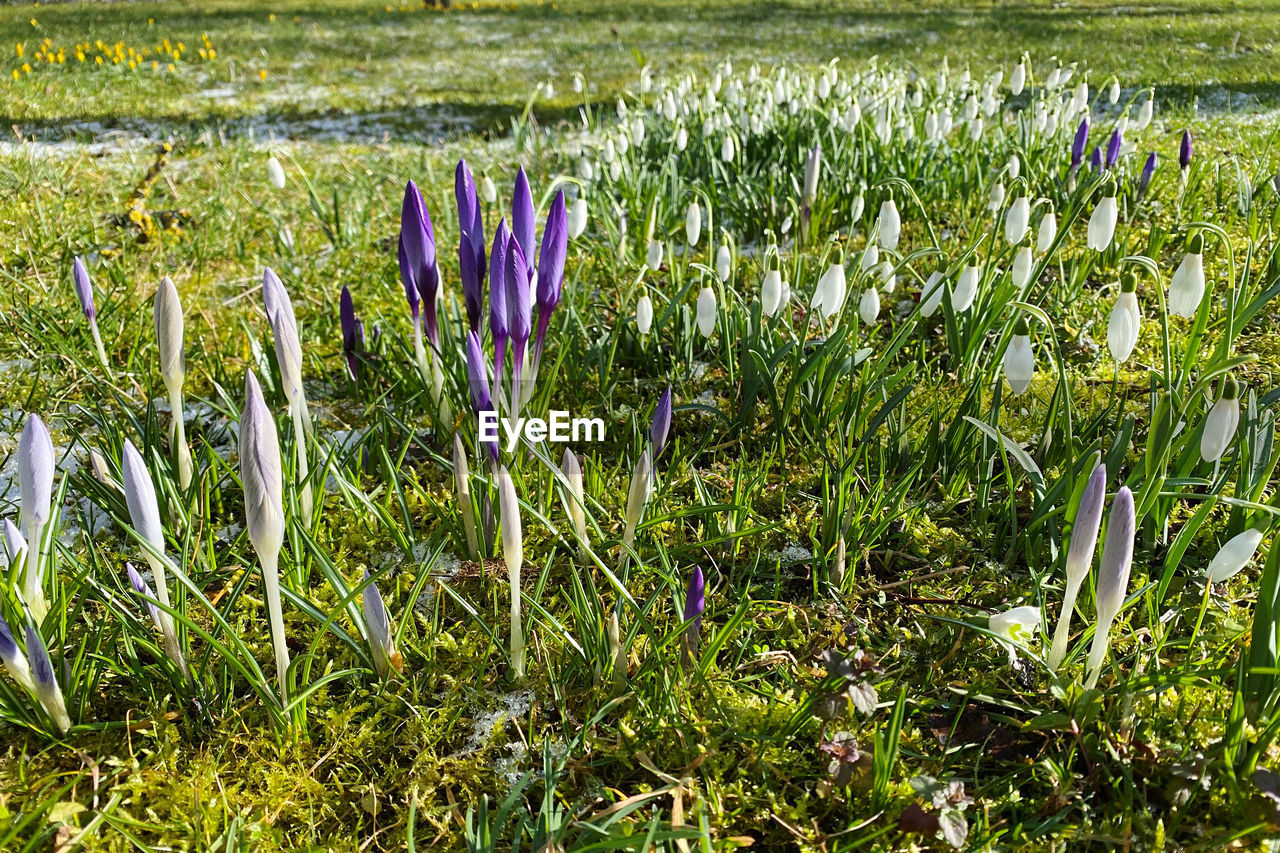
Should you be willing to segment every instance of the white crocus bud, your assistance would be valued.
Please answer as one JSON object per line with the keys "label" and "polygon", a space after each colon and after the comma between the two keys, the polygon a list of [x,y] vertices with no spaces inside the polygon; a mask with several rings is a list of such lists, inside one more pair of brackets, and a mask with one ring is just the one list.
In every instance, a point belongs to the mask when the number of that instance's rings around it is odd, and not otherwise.
{"label": "white crocus bud", "polygon": [[278,563],[284,535],[283,483],[279,444],[275,424],[255,375],[250,371],[246,375],[245,401],[239,427],[239,467],[243,487],[247,531],[261,565],[264,583],[264,599],[267,606],[280,688],[281,708],[288,706],[287,674],[289,665],[289,653],[285,637],[279,582]]}
{"label": "white crocus bud", "polygon": [[1104,190],[1104,194],[1096,206],[1089,220],[1087,235],[1087,242],[1088,248],[1098,251],[1105,251],[1111,244],[1118,218],[1118,206],[1116,198],[1116,188],[1114,182],[1110,182]]}
{"label": "white crocus bud", "polygon": [[1092,644],[1085,668],[1087,674],[1085,689],[1092,689],[1096,686],[1110,643],[1110,629],[1125,600],[1132,562],[1135,526],[1135,508],[1132,494],[1128,486],[1122,486],[1113,501],[1099,569],[1096,594],[1097,620]]}
{"label": "white crocus bud", "polygon": [[732,258],[729,247],[725,244],[721,244],[717,251],[716,262],[716,273],[721,282],[727,282],[730,275]]}
{"label": "white crocus bud", "polygon": [[1006,239],[1010,245],[1017,245],[1022,242],[1028,230],[1030,214],[1030,205],[1029,198],[1025,195],[1019,195],[1013,202],[1006,213],[1005,224],[1005,233]]}
{"label": "white crocus bud", "polygon": [[1026,391],[1034,376],[1035,361],[1025,319],[1019,317],[1015,325],[1014,333],[1006,350],[1003,363],[1005,377],[1015,395],[1020,395]]}
{"label": "white crocus bud", "polygon": [[161,375],[169,397],[172,419],[172,431],[170,436],[177,464],[180,487],[185,490],[190,486],[193,474],[192,459],[185,435],[185,422],[183,402],[183,385],[185,377],[185,367],[182,308],[176,287],[169,277],[165,275],[157,291],[154,302],[154,319],[159,352]]}
{"label": "white crocus bud", "polygon": [[1203,299],[1205,291],[1205,279],[1203,257],[1203,236],[1197,233],[1190,241],[1187,252],[1172,278],[1168,294],[1168,311],[1174,315],[1190,318],[1195,316]]}
{"label": "white crocus bud", "polygon": [[877,289],[874,285],[866,287],[859,302],[859,315],[863,323],[870,325],[875,323],[880,309],[880,301]]}
{"label": "white crocus bud", "polygon": [[1094,469],[1081,495],[1075,519],[1072,525],[1066,560],[1066,583],[1060,616],[1054,635],[1050,654],[1047,660],[1050,669],[1056,670],[1066,656],[1071,621],[1078,593],[1091,568],[1100,527],[1106,490],[1106,466],[1100,463]]}
{"label": "white crocus bud", "polygon": [[1023,245],[1017,250],[1013,261],[1011,274],[1014,286],[1020,290],[1024,289],[1030,281],[1034,266],[1034,259],[1032,251],[1029,245]]}
{"label": "white crocus bud", "polygon": [[717,319],[717,303],[715,291],[709,286],[704,286],[701,290],[697,301],[696,314],[696,322],[700,332],[704,337],[708,338],[714,333]]}
{"label": "white crocus bud", "polygon": [[647,293],[641,295],[637,301],[635,319],[636,327],[639,334],[643,336],[649,334],[652,325],[653,317],[653,307],[651,299]]}
{"label": "white crocus bud", "polygon": [[1042,218],[1037,233],[1036,252],[1045,253],[1053,244],[1057,235],[1057,220],[1054,212],[1048,210]]}
{"label": "white crocus bud", "polygon": [[686,235],[688,244],[691,248],[697,245],[700,238],[702,222],[701,210],[697,202],[692,202],[689,206],[686,217]]}
{"label": "white crocus bud", "polygon": [[762,310],[765,316],[772,317],[776,315],[781,304],[782,290],[783,284],[780,271],[776,269],[771,269],[766,272],[763,281],[761,291]]}
{"label": "white crocus bud", "polygon": [[279,160],[274,156],[270,156],[267,162],[267,169],[269,180],[273,187],[278,190],[282,190],[286,184],[286,177],[285,172]]}
{"label": "white crocus bud", "polygon": [[1234,378],[1228,377],[1222,386],[1221,395],[1206,416],[1201,436],[1200,449],[1203,460],[1207,462],[1215,462],[1219,460],[1231,443],[1238,426],[1239,418],[1238,386]]}
{"label": "white crocus bud", "polygon": [[926,318],[931,317],[937,310],[945,293],[944,269],[940,268],[933,271],[926,280],[921,290],[921,315]]}
{"label": "white crocus bud", "polygon": [[1112,310],[1108,325],[1107,340],[1109,349],[1114,359],[1119,363],[1126,362],[1134,349],[1139,337],[1141,318],[1140,308],[1136,295],[1136,278],[1131,274],[1126,274],[1121,281],[1121,291]]}
{"label": "white crocus bud", "polygon": [[1261,542],[1263,535],[1263,530],[1251,527],[1226,542],[1214,557],[1207,569],[1207,578],[1210,583],[1220,583],[1240,572],[1251,561]]}
{"label": "white crocus bud", "polygon": [[585,497],[583,475],[577,456],[570,450],[566,448],[562,461],[562,471],[568,484],[565,494],[566,512],[570,519],[580,544],[580,548],[585,552],[587,540],[587,530],[585,514]]}
{"label": "white crocus bud", "polygon": [[18,445],[18,474],[21,499],[20,516],[22,530],[28,543],[26,565],[22,575],[21,594],[35,619],[42,620],[48,610],[43,591],[44,568],[41,564],[41,546],[44,529],[50,518],[55,465],[53,448],[49,432],[39,417],[31,413],[27,418]]}
{"label": "white crocus bud", "polygon": [[497,473],[503,556],[508,570],[511,596],[511,656],[513,675],[517,681],[523,679],[525,670],[525,642],[521,619],[521,574],[523,559],[523,541],[518,499],[508,471],[500,466]]}
{"label": "white crocus bud", "polygon": [[981,275],[981,267],[971,263],[963,268],[960,273],[955,287],[951,294],[950,302],[953,310],[959,313],[966,312],[972,305],[976,297]]}
{"label": "white crocus bud", "polygon": [[457,500],[460,508],[469,557],[475,560],[481,559],[474,506],[470,486],[469,467],[465,448],[458,433],[454,433],[453,459],[454,477]]}
{"label": "white crocus bud", "polygon": [[585,230],[588,219],[588,211],[586,199],[580,196],[574,200],[567,219],[569,237],[576,240]]}
{"label": "white crocus bud", "polygon": [[311,485],[308,479],[308,464],[307,441],[310,419],[302,381],[302,353],[295,315],[290,298],[281,280],[270,268],[265,268],[263,278],[263,297],[265,310],[272,328],[276,355],[281,377],[281,386],[289,403],[290,411],[294,424],[296,456],[296,477],[301,489],[299,504],[302,518],[309,526],[313,510]]}
{"label": "white crocus bud", "polygon": [[901,222],[899,212],[891,194],[881,205],[877,230],[879,248],[891,251],[897,251],[900,237]]}

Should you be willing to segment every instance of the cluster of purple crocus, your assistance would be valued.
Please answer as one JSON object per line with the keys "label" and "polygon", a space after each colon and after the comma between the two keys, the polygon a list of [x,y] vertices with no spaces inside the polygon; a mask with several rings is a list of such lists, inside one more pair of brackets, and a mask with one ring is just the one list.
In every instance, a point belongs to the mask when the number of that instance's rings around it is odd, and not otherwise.
{"label": "cluster of purple crocus", "polygon": [[[1089,160],[1092,170],[1100,173],[1103,169],[1112,170],[1118,165],[1123,146],[1123,133],[1118,126],[1109,137],[1104,151],[1101,144],[1095,145],[1090,154]],[[1074,135],[1070,152],[1069,174],[1073,175],[1079,168],[1083,160],[1091,128],[1089,119],[1086,115],[1081,121]],[[1140,199],[1148,189],[1158,163],[1158,158],[1156,152],[1150,152],[1145,162],[1137,181],[1136,196]],[[1185,170],[1190,163],[1191,153],[1190,133],[1185,131],[1180,149],[1180,165]]]}
{"label": "cluster of purple crocus", "polygon": [[[483,215],[474,178],[464,159],[459,161],[455,174],[455,194],[459,226],[458,260],[468,325],[465,350],[471,405],[476,414],[501,409],[516,414],[526,402],[538,372],[552,315],[561,298],[568,238],[567,214],[563,192],[557,192],[549,210],[535,264],[535,210],[528,178],[523,168],[518,169],[509,220],[500,219],[487,258]],[[436,306],[441,281],[433,225],[417,186],[410,180],[405,189],[398,248],[401,279],[414,321],[415,347],[421,360],[423,330],[433,358],[441,353],[441,335]],[[484,283],[487,275],[489,296],[488,325],[494,353],[491,393],[490,374],[483,352]],[[508,349],[510,353],[510,382],[503,385]],[[497,445],[485,448],[496,461]],[[348,327],[344,321],[344,344]]]}

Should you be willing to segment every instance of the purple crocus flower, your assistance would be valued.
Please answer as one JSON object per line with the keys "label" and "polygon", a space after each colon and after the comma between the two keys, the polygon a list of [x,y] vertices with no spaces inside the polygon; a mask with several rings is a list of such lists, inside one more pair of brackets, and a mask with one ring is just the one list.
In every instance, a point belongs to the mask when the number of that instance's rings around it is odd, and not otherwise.
{"label": "purple crocus flower", "polygon": [[1090,157],[1090,167],[1096,172],[1101,170],[1103,165],[1103,157],[1102,152],[1099,146],[1095,146],[1092,151]]}
{"label": "purple crocus flower", "polygon": [[1179,150],[1179,159],[1180,169],[1184,171],[1188,169],[1191,162],[1193,150],[1192,137],[1189,129],[1184,129]]}
{"label": "purple crocus flower", "polygon": [[702,616],[705,609],[705,579],[700,566],[695,566],[689,580],[686,596],[684,612],[684,622],[693,621],[688,630],[695,637],[700,629]]}
{"label": "purple crocus flower", "polygon": [[[487,411],[493,411],[493,405],[484,364],[484,357],[479,338],[476,332],[470,330],[467,334],[466,358],[468,381],[473,409],[478,416]],[[482,442],[495,462],[498,460],[498,448],[496,442]]]}
{"label": "purple crocus flower", "polygon": [[359,325],[355,315],[353,301],[348,287],[344,286],[341,293],[340,302],[340,322],[342,334],[343,348],[351,378],[356,380],[356,353],[360,343]]}
{"label": "purple crocus flower", "polygon": [[96,311],[91,281],[82,257],[76,256],[73,263],[73,277],[76,293],[85,317],[92,322],[96,317]]}
{"label": "purple crocus flower", "polygon": [[1140,174],[1137,193],[1140,199],[1145,193],[1149,186],[1158,162],[1157,154],[1153,151],[1149,155]]}
{"label": "purple crocus flower", "polygon": [[[520,247],[526,260],[530,260],[534,257],[535,225],[534,219],[535,213],[528,180],[524,169],[520,166],[515,184],[512,206],[512,214],[511,233]],[[526,275],[531,279],[533,272],[532,267],[526,267]]]}
{"label": "purple crocus flower", "polygon": [[1113,131],[1108,143],[1106,153],[1106,168],[1110,169],[1114,168],[1118,161],[1122,145],[1122,136],[1118,128]]}
{"label": "purple crocus flower", "polygon": [[504,218],[499,224],[495,234],[490,257],[490,310],[489,314],[490,328],[495,350],[494,377],[494,388],[501,388],[506,342],[510,335],[508,324],[506,301],[506,250],[511,237]]}
{"label": "purple crocus flower", "polygon": [[436,299],[440,281],[439,276],[433,227],[420,192],[412,180],[406,186],[402,210],[400,239],[401,243],[400,259],[402,266],[401,275],[407,289],[411,280],[425,306],[425,322],[427,338],[438,351],[439,339],[436,318]]}
{"label": "purple crocus flower", "polygon": [[460,160],[455,173],[455,195],[458,209],[460,238],[459,247],[460,275],[470,330],[478,331],[483,308],[482,284],[486,273],[486,260],[483,227],[483,218],[472,174],[464,160]]}
{"label": "purple crocus flower", "polygon": [[157,597],[131,562],[126,562],[126,572],[131,584],[137,593],[146,599],[145,603],[153,623],[157,630],[163,630],[162,625],[161,614],[157,606],[152,603]]}
{"label": "purple crocus flower", "polygon": [[504,261],[505,267],[506,307],[508,329],[512,343],[513,380],[511,401],[513,409],[518,410],[522,392],[521,383],[525,350],[532,333],[532,301],[531,283],[525,254],[513,234],[508,241]]}
{"label": "purple crocus flower", "polygon": [[660,454],[666,443],[672,420],[672,391],[669,385],[662,395],[655,410],[650,435],[655,458]]}
{"label": "purple crocus flower", "polygon": [[410,309],[415,329],[419,323],[419,311],[420,299],[415,280],[412,274],[412,264],[406,250],[404,234],[400,233],[398,240],[397,252],[401,280]]}
{"label": "purple crocus flower", "polygon": [[1074,137],[1071,149],[1071,171],[1075,171],[1080,166],[1087,142],[1089,131],[1089,122],[1087,116],[1080,123]]}
{"label": "purple crocus flower", "polygon": [[563,191],[557,193],[548,215],[544,230],[537,270],[537,287],[536,300],[538,308],[538,322],[533,354],[533,361],[535,376],[540,363],[551,316],[561,297],[568,236],[567,215]]}

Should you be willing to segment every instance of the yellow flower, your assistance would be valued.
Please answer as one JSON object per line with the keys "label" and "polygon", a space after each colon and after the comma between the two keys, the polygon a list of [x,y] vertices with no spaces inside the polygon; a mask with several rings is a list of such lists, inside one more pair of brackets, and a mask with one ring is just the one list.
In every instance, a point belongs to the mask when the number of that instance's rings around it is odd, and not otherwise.
{"label": "yellow flower", "polygon": [[175,67],[173,63],[169,63],[168,65],[168,69],[171,73],[175,71]]}
{"label": "yellow flower", "polygon": [[267,76],[267,71],[263,68],[259,73],[260,80],[265,80]]}
{"label": "yellow flower", "polygon": [[20,58],[24,56],[25,50],[25,44],[19,41],[16,45],[16,55]]}
{"label": "yellow flower", "polygon": [[19,78],[20,74],[20,73],[18,69],[14,69],[12,73],[13,79],[17,80]]}

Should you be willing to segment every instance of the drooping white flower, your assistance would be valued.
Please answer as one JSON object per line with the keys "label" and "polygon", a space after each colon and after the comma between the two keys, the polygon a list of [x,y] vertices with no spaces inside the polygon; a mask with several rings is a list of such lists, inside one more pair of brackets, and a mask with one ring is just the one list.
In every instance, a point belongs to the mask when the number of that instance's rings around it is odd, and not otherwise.
{"label": "drooping white flower", "polygon": [[1107,336],[1108,347],[1114,359],[1119,363],[1126,363],[1139,338],[1141,319],[1140,307],[1136,295],[1136,278],[1131,274],[1126,274],[1121,280],[1121,288],[1109,320]]}
{"label": "drooping white flower", "polygon": [[874,324],[878,316],[880,308],[880,301],[877,289],[874,285],[870,285],[864,291],[859,303],[859,314],[862,322],[869,325]]}
{"label": "drooping white flower", "polygon": [[663,258],[663,245],[661,240],[654,239],[649,241],[646,253],[646,263],[649,269],[655,271],[659,270],[661,266]]}
{"label": "drooping white flower", "polygon": [[1005,377],[1015,395],[1020,395],[1026,391],[1034,377],[1035,361],[1025,318],[1019,317],[1015,325],[1014,333],[1006,350],[1003,363]]}
{"label": "drooping white flower", "polygon": [[1034,265],[1034,259],[1031,247],[1027,245],[1023,245],[1016,251],[1012,266],[1011,275],[1014,286],[1020,290],[1024,289],[1030,281]]}
{"label": "drooping white flower", "polygon": [[1205,278],[1203,258],[1203,235],[1197,234],[1190,239],[1187,253],[1172,277],[1168,294],[1168,309],[1170,314],[1190,318],[1195,316],[1203,299],[1205,291]]}
{"label": "drooping white flower", "polygon": [[1052,245],[1057,235],[1057,220],[1054,212],[1048,210],[1042,218],[1038,230],[1037,236],[1036,251],[1040,253],[1046,252]]}
{"label": "drooping white flower", "polygon": [[1021,94],[1024,88],[1026,80],[1026,67],[1025,60],[1016,63],[1010,75],[1010,91],[1013,96],[1017,96]]}
{"label": "drooping white flower", "polygon": [[1105,251],[1111,244],[1118,218],[1118,208],[1115,183],[1109,182],[1091,216],[1088,224],[1087,239],[1088,248],[1098,251]]}
{"label": "drooping white flower", "polygon": [[575,239],[583,233],[587,224],[588,216],[587,202],[584,197],[580,196],[575,199],[567,217],[569,238]]}
{"label": "drooping white flower", "polygon": [[645,335],[649,334],[652,324],[653,318],[653,307],[651,299],[647,293],[640,295],[637,301],[635,319],[637,330],[641,335]]}
{"label": "drooping white flower", "polygon": [[686,217],[686,232],[687,242],[690,247],[695,247],[698,243],[700,238],[702,221],[701,210],[697,202],[690,202]]}
{"label": "drooping white flower", "polygon": [[714,333],[717,319],[717,301],[715,291],[709,286],[704,286],[701,290],[697,301],[696,318],[697,325],[702,335],[708,338]]}
{"label": "drooping white flower", "polygon": [[1020,606],[990,615],[988,629],[1001,637],[1000,641],[1006,648],[1011,666],[1016,659],[1016,646],[1026,646],[1034,639],[1034,635],[1039,631],[1041,618],[1039,608],[1032,606]]}
{"label": "drooping white flower", "polygon": [[981,275],[980,267],[972,263],[962,268],[955,287],[951,294],[950,302],[953,310],[960,314],[967,311],[973,303],[976,297]]}
{"label": "drooping white flower", "polygon": [[1251,561],[1259,546],[1263,537],[1263,530],[1251,527],[1233,537],[1225,543],[1211,561],[1206,572],[1209,583],[1220,583],[1240,572]]}
{"label": "drooping white flower", "polygon": [[285,172],[279,160],[273,155],[267,160],[267,168],[269,180],[273,187],[278,190],[282,190],[286,184],[286,177]]}
{"label": "drooping white flower", "polygon": [[818,309],[822,311],[824,318],[828,319],[839,312],[843,306],[847,291],[845,270],[842,263],[832,263],[817,283],[810,307]]}
{"label": "drooping white flower", "polygon": [[1230,445],[1238,426],[1239,416],[1238,385],[1234,378],[1228,377],[1222,386],[1221,395],[1206,416],[1202,432],[1200,446],[1202,459],[1207,462],[1215,462],[1220,459]]}
{"label": "drooping white flower", "polygon": [[899,212],[891,194],[881,205],[877,233],[879,247],[891,251],[897,251],[900,238],[901,222]]}
{"label": "drooping white flower", "polygon": [[783,284],[780,271],[776,269],[769,269],[764,276],[761,289],[761,296],[762,310],[765,316],[771,317],[775,316],[781,304]]}
{"label": "drooping white flower", "polygon": [[931,317],[937,310],[945,293],[944,268],[934,269],[926,280],[921,290],[921,315],[926,318]]}
{"label": "drooping white flower", "polygon": [[989,192],[987,208],[990,213],[998,213],[1003,207],[1006,194],[1006,190],[1004,184],[999,181],[995,181],[991,187]]}
{"label": "drooping white flower", "polygon": [[727,245],[722,243],[718,249],[716,259],[716,273],[721,282],[727,282],[730,275],[732,258],[730,250]]}
{"label": "drooping white flower", "polygon": [[1029,198],[1025,195],[1019,195],[1013,202],[1006,213],[1005,224],[1005,237],[1010,245],[1018,245],[1023,241],[1028,229],[1030,213],[1030,205]]}

